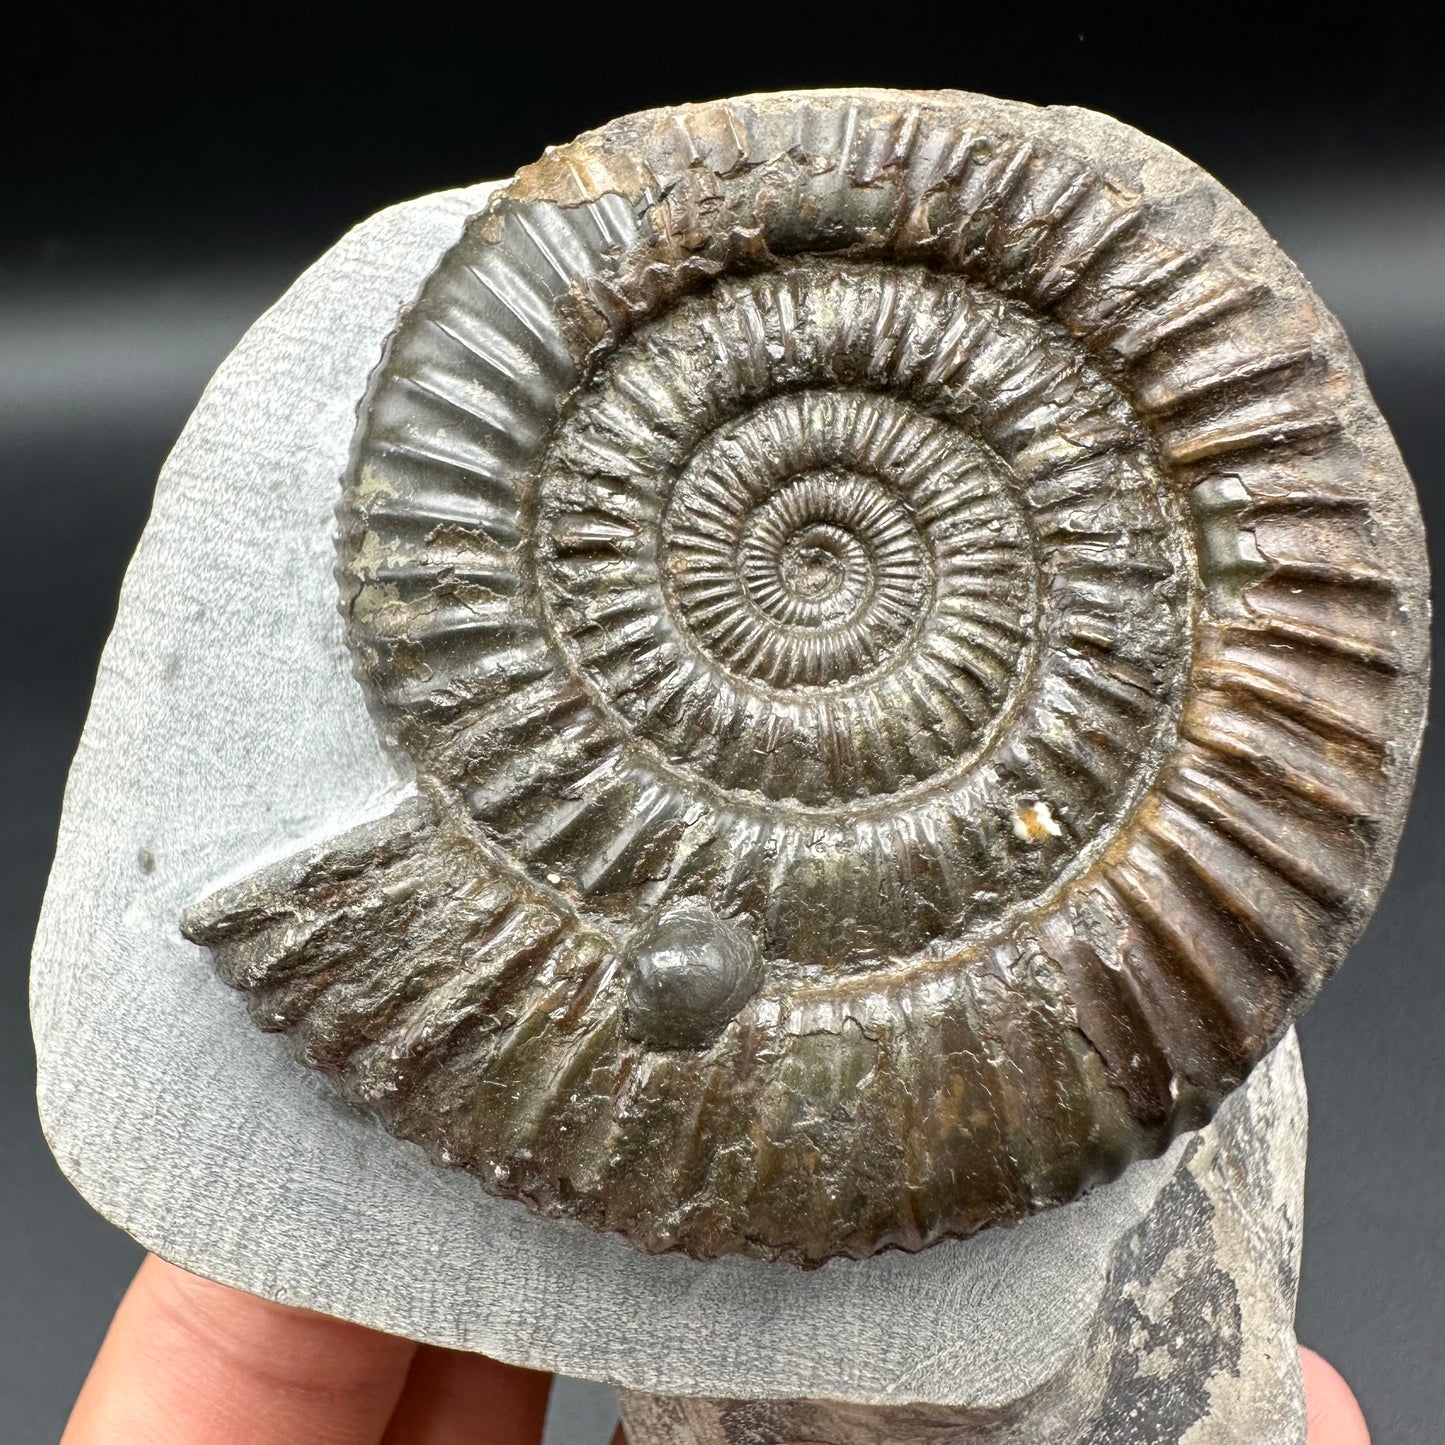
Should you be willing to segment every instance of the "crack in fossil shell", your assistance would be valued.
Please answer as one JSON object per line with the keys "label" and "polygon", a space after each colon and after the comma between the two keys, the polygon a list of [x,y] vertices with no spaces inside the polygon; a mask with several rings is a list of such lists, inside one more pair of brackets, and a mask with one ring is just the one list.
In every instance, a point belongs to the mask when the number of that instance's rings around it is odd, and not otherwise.
{"label": "crack in fossil shell", "polygon": [[[632,116],[547,154],[476,216],[399,322],[363,407],[341,512],[340,571],[351,649],[380,724],[415,761],[423,797],[397,814],[204,900],[185,919],[266,1027],[286,1030],[346,1097],[495,1191],[659,1249],[819,1261],[963,1234],[1071,1199],[1206,1118],[1313,996],[1365,921],[1397,839],[1423,707],[1423,549],[1406,477],[1316,301],[1198,172],[1101,120],[1066,133],[1043,113],[968,96],[862,92],[755,98]],[[1158,197],[1138,181],[1146,163],[1188,183]]]}

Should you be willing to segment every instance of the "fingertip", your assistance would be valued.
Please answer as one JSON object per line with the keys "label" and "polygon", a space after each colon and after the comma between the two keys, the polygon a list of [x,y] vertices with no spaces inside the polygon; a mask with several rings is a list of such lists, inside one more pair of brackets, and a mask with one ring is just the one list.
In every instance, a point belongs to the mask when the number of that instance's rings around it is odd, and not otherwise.
{"label": "fingertip", "polygon": [[1331,1364],[1311,1349],[1300,1346],[1300,1356],[1308,1418],[1308,1445],[1370,1445],[1369,1431],[1358,1403],[1349,1385]]}

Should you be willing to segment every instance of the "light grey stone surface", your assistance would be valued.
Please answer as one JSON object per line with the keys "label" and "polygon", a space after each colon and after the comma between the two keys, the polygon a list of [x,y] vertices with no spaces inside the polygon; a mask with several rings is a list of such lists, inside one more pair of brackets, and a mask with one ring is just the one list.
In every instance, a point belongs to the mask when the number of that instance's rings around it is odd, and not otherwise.
{"label": "light grey stone surface", "polygon": [[[344,238],[256,325],[213,380],[163,472],[152,517],[129,573],[67,793],[58,854],[36,943],[32,1000],[43,1124],[62,1167],[94,1206],[165,1258],[220,1281],[390,1331],[640,1390],[677,1394],[960,1404],[985,1412],[1043,1391],[1076,1363],[1082,1337],[1136,1296],[1145,1322],[1158,1284],[1147,1269],[1123,1292],[1120,1245],[1212,1146],[1213,1129],[1069,1207],[966,1241],[804,1272],[785,1265],[653,1256],[485,1195],[468,1176],[446,1173],[337,1102],[322,1079],[293,1062],[283,1038],[258,1033],[200,951],[176,931],[181,908],[218,883],[393,807],[409,784],[383,747],[349,668],[332,575],[333,512],[357,402],[397,312],[487,193],[486,186],[426,198],[378,215]],[[1302,1111],[1292,1038],[1247,1088],[1276,1111],[1274,1189],[1291,1203],[1287,1233],[1296,1244]],[[1244,1334],[1251,1298],[1275,1322],[1257,1338],[1281,1349],[1292,1276],[1238,1279]],[[1273,1204],[1230,1225],[1241,1236],[1278,1230]],[[1127,1359],[1169,1356],[1141,1322]]]}

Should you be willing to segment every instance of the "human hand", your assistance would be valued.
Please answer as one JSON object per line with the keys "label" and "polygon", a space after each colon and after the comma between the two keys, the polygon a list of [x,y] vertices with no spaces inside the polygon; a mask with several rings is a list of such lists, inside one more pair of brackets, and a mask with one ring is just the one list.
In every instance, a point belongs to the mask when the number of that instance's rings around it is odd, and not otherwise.
{"label": "human hand", "polygon": [[122,1302],[72,1413],[61,1445],[384,1445],[539,1445],[552,1377],[475,1355],[411,1342],[312,1312],[280,1305],[207,1281],[148,1255]]}
{"label": "human hand", "polygon": [[[311,1312],[279,1305],[206,1281],[149,1256],[123,1300],[71,1416],[61,1445],[352,1445],[538,1445],[552,1377],[477,1356],[406,1341]],[[1331,1367],[1312,1351],[1301,1350],[1310,1421],[1308,1445],[1369,1445],[1368,1433],[1350,1389]],[[625,1445],[619,1428],[612,1445]]]}
{"label": "human hand", "polygon": [[1309,1424],[1307,1445],[1370,1445],[1369,1432],[1358,1404],[1348,1384],[1330,1364],[1312,1350],[1301,1346],[1300,1352]]}

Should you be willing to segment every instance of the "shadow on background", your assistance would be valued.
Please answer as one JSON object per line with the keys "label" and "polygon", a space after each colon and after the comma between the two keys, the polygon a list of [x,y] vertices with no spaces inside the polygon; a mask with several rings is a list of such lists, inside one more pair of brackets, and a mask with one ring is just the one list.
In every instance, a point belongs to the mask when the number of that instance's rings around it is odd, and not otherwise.
{"label": "shadow on background", "polygon": [[[1103,27],[1035,9],[1024,24],[915,5],[904,28],[872,33],[736,10],[689,37],[662,16],[601,17],[571,33],[556,16],[512,37],[471,30],[334,33],[290,19],[214,40],[214,19],[147,34],[81,16],[13,36],[0,199],[0,477],[7,565],[0,569],[0,748],[6,792],[0,827],[0,1422],[13,1440],[53,1440],[139,1252],[76,1197],[50,1160],[36,1125],[24,976],[68,767],[125,562],[144,523],[156,471],[209,374],[251,320],[343,229],[383,205],[424,191],[510,173],[550,143],[628,109],[724,94],[816,84],[954,85],[1021,98],[1092,105],[1155,133],[1209,167],[1255,210],[1345,323],[1416,479],[1433,536],[1445,529],[1445,96],[1422,33],[1427,7],[1398,7],[1382,21],[1299,34],[1250,8],[1248,27],[1173,34],[1120,18]],[[1433,729],[1394,881],[1366,937],[1301,1028],[1313,1116],[1299,1332],[1353,1382],[1379,1443],[1435,1441],[1445,1410],[1445,1230],[1438,1194],[1445,1171],[1445,969],[1445,752]],[[601,1441],[605,1405],[594,1392],[559,1400],[557,1440]]]}

